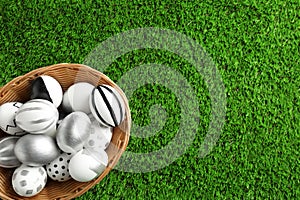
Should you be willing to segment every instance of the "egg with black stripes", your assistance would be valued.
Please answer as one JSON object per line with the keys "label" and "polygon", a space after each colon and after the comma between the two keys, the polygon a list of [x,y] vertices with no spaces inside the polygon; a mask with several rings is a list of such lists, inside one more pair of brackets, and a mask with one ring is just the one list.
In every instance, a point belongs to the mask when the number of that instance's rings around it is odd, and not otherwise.
{"label": "egg with black stripes", "polygon": [[105,84],[101,84],[93,89],[92,93],[91,93],[89,101],[90,107],[91,112],[95,119],[100,122],[103,126],[111,127],[115,127],[117,126],[124,120],[125,116],[125,107],[124,102],[120,94],[117,90],[110,86]]}
{"label": "egg with black stripes", "polygon": [[41,75],[32,81],[31,86],[31,94],[30,98],[33,99],[44,99],[49,101],[55,105],[57,108],[61,104],[63,97],[63,91],[61,86],[59,82],[54,78],[50,76],[46,75]]}
{"label": "egg with black stripes", "polygon": [[41,99],[34,99],[28,101],[22,105],[19,109],[16,114],[16,118],[15,118],[17,126],[29,133],[34,134],[44,134],[55,137],[56,131],[56,125],[59,117],[59,113],[55,105],[47,100]]}
{"label": "egg with black stripes", "polygon": [[19,102],[9,102],[2,104],[0,107],[0,127],[5,133],[18,136],[26,134],[26,131],[22,130],[19,126],[17,126],[15,119],[16,114],[19,109],[23,104]]}

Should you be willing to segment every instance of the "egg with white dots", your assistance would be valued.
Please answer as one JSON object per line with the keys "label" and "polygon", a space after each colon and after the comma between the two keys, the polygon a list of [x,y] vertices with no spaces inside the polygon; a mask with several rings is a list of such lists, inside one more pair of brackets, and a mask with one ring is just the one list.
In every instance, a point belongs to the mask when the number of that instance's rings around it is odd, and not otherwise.
{"label": "egg with white dots", "polygon": [[88,103],[90,95],[95,87],[93,85],[87,82],[79,82],[70,86],[64,94],[63,97],[62,107],[67,111],[70,112],[80,111],[89,114],[91,111]]}
{"label": "egg with white dots", "polygon": [[56,125],[59,117],[59,113],[57,109],[54,105],[54,104],[46,100],[42,99],[34,99],[28,101],[21,106],[17,112],[15,117],[16,123],[19,127],[29,133],[34,134],[43,134],[48,135],[54,137],[56,133]]}
{"label": "egg with white dots", "polygon": [[30,98],[33,99],[44,99],[49,101],[55,105],[55,107],[59,107],[60,103],[61,104],[63,97],[63,91],[61,86],[59,82],[54,78],[50,76],[46,75],[41,75],[32,81],[31,86],[31,94]]}
{"label": "egg with white dots", "polygon": [[107,165],[108,165],[108,157],[107,153],[103,150],[97,151],[95,151],[91,149],[87,149],[85,148],[76,153],[71,159],[69,163],[69,172],[72,178],[77,181],[82,182],[87,182],[92,180],[98,177],[105,170]]}
{"label": "egg with white dots", "polygon": [[103,125],[109,127],[115,127],[117,126],[124,120],[125,116],[125,107],[124,102],[119,92],[114,88],[108,85],[104,84],[103,84],[94,88],[90,96],[89,103],[91,112],[96,119],[98,121]]}
{"label": "egg with white dots", "polygon": [[15,192],[19,195],[25,197],[30,197],[34,196],[42,191],[42,190],[45,186],[47,182],[47,174],[45,170],[42,166],[38,167],[31,167],[24,164],[17,168],[16,168],[13,174],[12,179],[12,185]]}
{"label": "egg with white dots", "polygon": [[106,127],[101,125],[98,121],[94,120],[92,123],[91,127],[91,131],[89,136],[84,146],[85,148],[89,148],[93,149],[97,151],[97,150],[101,149],[105,150],[109,145],[112,138],[112,128]]}
{"label": "egg with white dots", "polygon": [[12,135],[18,136],[26,134],[26,131],[25,131],[18,126],[15,119],[16,115],[16,114],[19,109],[23,104],[19,102],[9,102],[2,104],[0,107],[0,128],[6,133]]}
{"label": "egg with white dots", "polygon": [[71,179],[71,177],[69,173],[69,169],[68,168],[70,160],[73,155],[70,153],[61,152],[59,156],[54,160],[46,165],[46,170],[48,175],[51,179],[55,181],[62,182],[67,181]]}

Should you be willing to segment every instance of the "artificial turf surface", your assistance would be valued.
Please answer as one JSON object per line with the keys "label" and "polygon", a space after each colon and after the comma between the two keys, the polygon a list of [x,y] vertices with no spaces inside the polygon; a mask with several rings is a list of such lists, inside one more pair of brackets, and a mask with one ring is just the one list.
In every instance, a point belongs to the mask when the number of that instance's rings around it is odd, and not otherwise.
{"label": "artificial turf surface", "polygon": [[[177,55],[166,51],[147,49],[132,51],[115,60],[104,73],[116,82],[128,71],[141,64],[154,63],[167,65],[181,73],[196,92],[199,110],[199,123],[196,128],[196,137],[185,153],[171,164],[155,171],[144,173],[133,173],[114,170],[101,182],[78,199],[237,199],[300,199],[300,170],[299,166],[300,126],[300,81],[299,50],[300,28],[299,17],[300,4],[298,0],[285,1],[273,0],[216,1],[176,2],[167,0],[154,3],[147,1],[100,1],[96,3],[70,2],[65,1],[57,2],[18,1],[12,2],[0,0],[0,48],[1,86],[12,79],[39,67],[60,63],[83,63],[85,58],[98,44],[119,33],[136,28],[151,27],[170,29],[184,34],[198,42],[212,58],[222,78],[226,91],[226,120],[219,139],[211,152],[203,158],[199,157],[199,149],[209,126],[211,110],[209,93],[202,76],[195,71],[195,67]],[[133,131],[127,151],[145,153],[160,149],[169,143],[176,134],[180,125],[180,106],[174,94],[167,88],[157,84],[143,85],[136,90],[129,100],[133,122],[141,127],[151,124],[149,111],[153,105],[160,104],[166,111],[166,121],[162,130],[148,138],[133,137],[138,134]]]}

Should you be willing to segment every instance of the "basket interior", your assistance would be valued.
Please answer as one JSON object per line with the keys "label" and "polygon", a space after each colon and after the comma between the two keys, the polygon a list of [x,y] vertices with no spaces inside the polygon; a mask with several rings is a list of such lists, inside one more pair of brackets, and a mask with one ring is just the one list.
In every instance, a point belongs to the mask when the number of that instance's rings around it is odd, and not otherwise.
{"label": "basket interior", "polygon": [[[106,150],[109,159],[109,163],[106,169],[98,178],[91,181],[83,183],[72,180],[61,182],[53,181],[49,178],[45,187],[38,195],[28,198],[19,196],[14,191],[11,184],[12,175],[15,168],[11,169],[3,168],[0,167],[0,195],[1,199],[71,199],[81,195],[103,179],[109,172],[117,162],[127,146],[129,138],[130,126],[131,121],[128,103],[126,97],[120,88],[106,76],[100,72],[89,67],[79,64],[59,64],[37,69],[30,72],[11,81],[2,88],[0,90],[0,105],[6,102],[17,101],[24,103],[29,100],[29,94],[30,84],[32,80],[41,75],[48,75],[54,77],[61,85],[64,91],[73,84],[77,82],[88,82],[94,85],[103,84],[107,84],[112,86],[119,91],[124,101],[126,108],[125,120],[117,127],[113,131],[113,136],[110,144]],[[8,135],[0,130],[0,138]]]}

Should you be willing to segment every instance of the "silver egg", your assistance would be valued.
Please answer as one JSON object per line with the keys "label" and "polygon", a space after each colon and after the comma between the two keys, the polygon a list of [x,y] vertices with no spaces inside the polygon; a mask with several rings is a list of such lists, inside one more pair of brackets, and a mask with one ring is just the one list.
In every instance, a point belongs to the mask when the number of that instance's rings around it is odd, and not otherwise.
{"label": "silver egg", "polygon": [[89,118],[86,113],[79,111],[75,111],[77,112],[73,112],[64,118],[58,127],[56,137],[57,143],[61,150],[67,153],[75,153],[83,148],[83,146],[89,136],[91,129],[91,122]]}
{"label": "silver egg", "polygon": [[16,144],[14,150],[16,156],[22,163],[27,165],[30,166],[40,166],[48,163],[52,161],[59,156],[60,151],[55,141],[51,136],[39,134],[29,134],[20,138]]}
{"label": "silver egg", "polygon": [[17,167],[21,165],[21,163],[17,158],[15,155],[14,150],[16,144],[20,137],[12,136],[7,136],[9,137],[5,137],[0,140],[0,167],[11,168]]}

